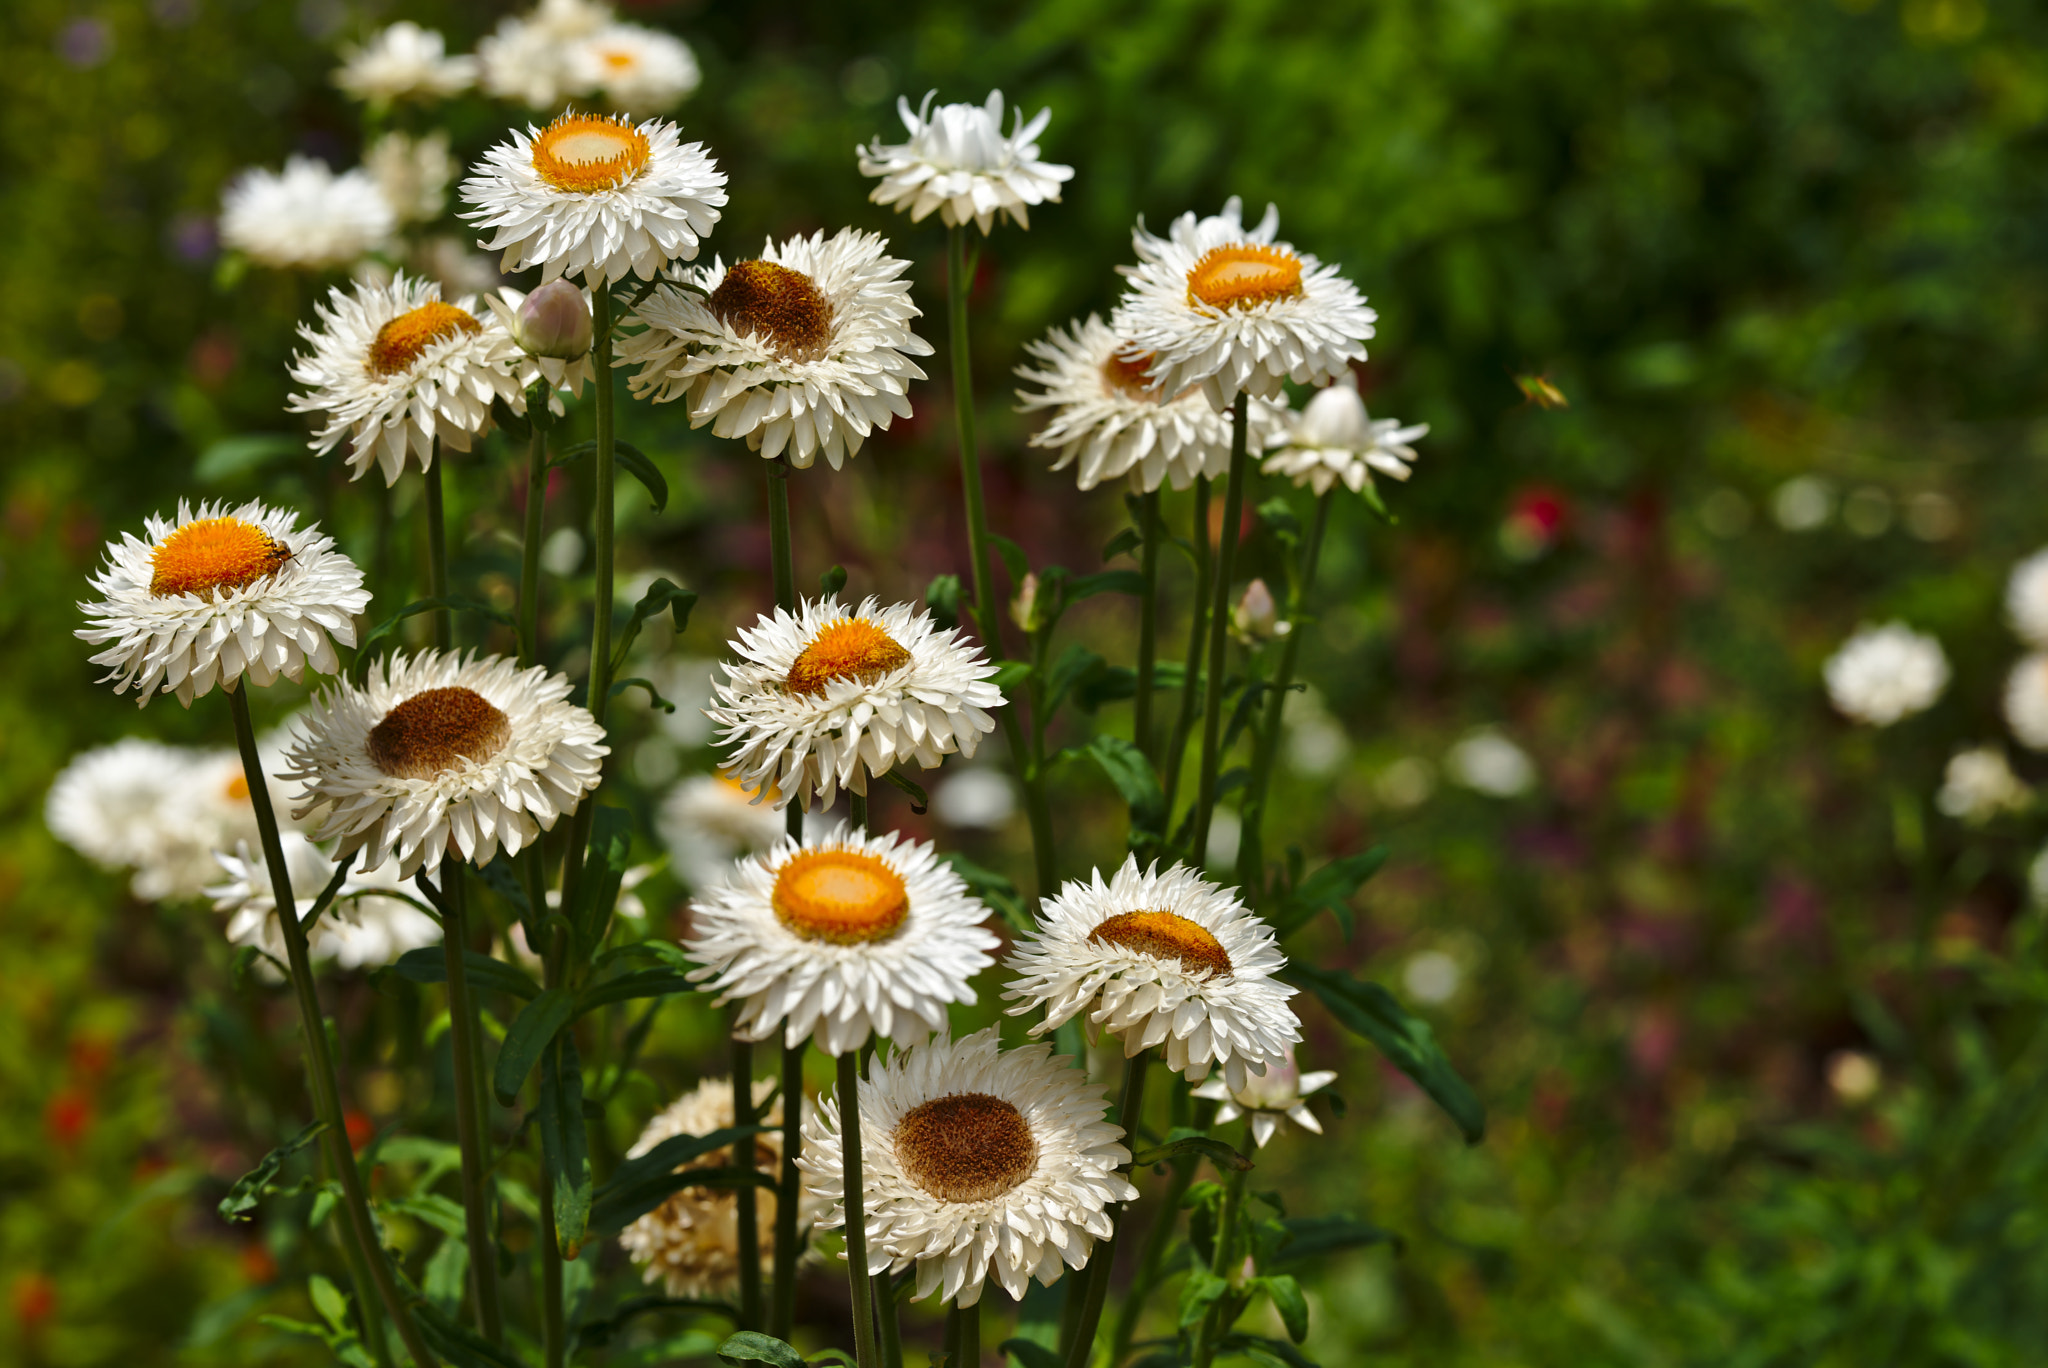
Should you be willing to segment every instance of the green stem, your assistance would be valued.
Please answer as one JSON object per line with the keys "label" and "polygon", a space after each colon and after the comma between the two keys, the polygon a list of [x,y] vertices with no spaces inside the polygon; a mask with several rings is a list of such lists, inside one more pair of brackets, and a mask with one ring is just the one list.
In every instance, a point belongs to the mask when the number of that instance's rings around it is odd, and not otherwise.
{"label": "green stem", "polygon": [[1108,1368],[1117,1368],[1128,1355],[1146,1299],[1157,1282],[1168,1243],[1177,1225],[1180,1202],[1191,1183],[1195,1164],[1192,1159],[1181,1159],[1173,1164],[1159,1210],[1147,1235],[1138,1270],[1122,1302],[1113,1334]]}
{"label": "green stem", "polygon": [[1300,572],[1290,587],[1288,614],[1290,625],[1259,728],[1250,778],[1241,807],[1242,831],[1236,878],[1241,889],[1258,905],[1265,886],[1262,830],[1271,775],[1279,743],[1286,697],[1294,678],[1303,631],[1303,612],[1314,581],[1333,498],[1327,495],[1317,498],[1316,510],[1302,555]]}
{"label": "green stem", "polygon": [[[785,459],[779,458],[768,467],[768,486],[771,565],[776,606],[784,611],[793,613],[797,606],[789,498],[790,469]],[[792,838],[802,841],[804,804],[793,800],[785,804],[785,830]],[[786,1150],[786,1162],[793,1162],[793,1152]]]}
{"label": "green stem", "polygon": [[[425,514],[427,533],[430,596],[445,599],[448,594],[448,560],[444,505],[443,472],[444,458],[437,445],[432,460],[425,472]],[[432,610],[433,647],[438,650],[450,650],[453,633],[452,610],[445,605]]]}
{"label": "green stem", "polygon": [[494,1344],[502,1342],[502,1324],[488,1183],[486,1113],[481,1106],[481,1054],[476,1003],[468,983],[464,955],[468,942],[465,881],[461,862],[445,858],[439,866],[439,882],[444,912],[443,943],[455,1094],[457,1140],[461,1158],[460,1177],[473,1288],[479,1324],[485,1338]]}
{"label": "green stem", "polygon": [[855,1355],[858,1368],[878,1368],[879,1360],[868,1275],[858,1087],[859,1077],[859,1053],[849,1050],[836,1058],[836,1087],[841,1126],[843,1190],[846,1247],[855,1341]]}
{"label": "green stem", "polygon": [[[1245,1170],[1233,1170],[1226,1176],[1224,1202],[1215,1235],[1210,1271],[1214,1276],[1227,1280],[1236,1256],[1236,1239],[1246,1179]],[[1212,1305],[1198,1328],[1191,1362],[1194,1368],[1210,1368],[1220,1340],[1230,1327],[1224,1321],[1222,1306],[1229,1298],[1227,1293],[1225,1298]],[[1252,1147],[1248,1138],[1245,1146]]]}
{"label": "green stem", "polygon": [[1208,835],[1216,799],[1221,757],[1221,737],[1230,589],[1234,574],[1247,461],[1247,395],[1241,392],[1234,403],[1232,418],[1232,449],[1223,510],[1223,520],[1211,593],[1207,672],[1199,782],[1193,829],[1187,853],[1190,865],[1198,869],[1205,867]]}
{"label": "green stem", "polygon": [[853,827],[866,834],[869,818],[869,806],[867,794],[848,793],[849,819]]}
{"label": "green stem", "polygon": [[1194,555],[1193,591],[1184,678],[1175,725],[1165,754],[1162,786],[1169,815],[1176,805],[1180,778],[1197,702],[1201,695],[1201,652],[1207,620],[1207,607],[1210,582],[1210,546],[1208,532],[1208,515],[1210,504],[1210,481],[1204,476],[1195,480],[1191,527]]}
{"label": "green stem", "polygon": [[[1065,1368],[1087,1368],[1093,1359],[1095,1342],[1113,1268],[1117,1238],[1129,1204],[1121,1204],[1111,1215],[1112,1233],[1095,1246],[1085,1270],[1086,1287],[1080,1315],[1066,1349]],[[1150,1050],[1142,1050],[1126,1059],[1116,1121],[1124,1128],[1127,1146],[1134,1152],[1140,1147],[1138,1137]],[[1127,1162],[1118,1170],[1128,1176],[1131,1165]]]}
{"label": "green stem", "polygon": [[308,1077],[317,1118],[326,1125],[321,1142],[342,1189],[341,1205],[363,1278],[373,1285],[405,1347],[419,1368],[430,1368],[438,1362],[421,1337],[378,1240],[362,1181],[348,1140],[339,1084],[313,977],[305,928],[299,921],[278,826],[258,750],[244,686],[226,690],[245,776],[269,874],[306,1041]]}
{"label": "green stem", "polygon": [[547,480],[547,434],[540,415],[546,414],[546,382],[539,382],[528,391],[527,409],[531,423],[531,433],[524,517],[519,604],[520,619],[519,662],[521,669],[529,668],[539,661],[540,565]]}
{"label": "green stem", "polygon": [[793,1324],[795,1292],[795,1270],[799,1255],[798,1213],[801,1194],[801,1174],[796,1161],[801,1152],[804,1087],[803,1068],[805,1044],[783,1045],[780,1094],[783,1111],[781,1168],[779,1178],[774,1239],[774,1277],[769,1334],[787,1341]]}
{"label": "green stem", "polygon": [[872,1275],[871,1281],[883,1368],[903,1368],[900,1320],[895,1292],[894,1280],[888,1270]]}
{"label": "green stem", "polygon": [[966,1308],[951,1306],[948,1311],[949,1327],[954,1343],[953,1368],[980,1368],[980,1299]]}
{"label": "green stem", "polygon": [[595,367],[594,534],[593,632],[587,707],[601,726],[608,708],[611,682],[615,539],[615,386],[612,371],[613,336],[613,300],[608,286],[594,291],[595,335]]}
{"label": "green stem", "polygon": [[1157,617],[1157,583],[1160,535],[1159,494],[1156,489],[1142,495],[1139,501],[1141,541],[1140,573],[1144,586],[1141,602],[1133,722],[1134,743],[1148,762],[1154,759],[1153,720]]}
{"label": "green stem", "polygon": [[[361,1252],[349,1235],[337,1232],[337,1242],[348,1270],[354,1292],[351,1305],[360,1338],[368,1348],[378,1368],[393,1368],[390,1347],[374,1302],[373,1285]],[[323,1163],[332,1178],[331,1166]]]}
{"label": "green stem", "polygon": [[[756,1188],[750,1183],[737,1188],[737,1251],[741,1296],[738,1329],[754,1331],[762,1324],[762,1297]],[[754,1125],[752,1089],[752,1043],[735,1035],[730,1040],[731,1082],[735,1127]],[[733,1166],[751,1169],[755,1166],[755,1144],[751,1137],[737,1142],[732,1146]]]}
{"label": "green stem", "polygon": [[545,1368],[564,1368],[567,1357],[567,1332],[565,1314],[564,1273],[554,1212],[554,1187],[553,1176],[544,1158],[539,1166],[537,1201],[540,1213],[541,1321]]}

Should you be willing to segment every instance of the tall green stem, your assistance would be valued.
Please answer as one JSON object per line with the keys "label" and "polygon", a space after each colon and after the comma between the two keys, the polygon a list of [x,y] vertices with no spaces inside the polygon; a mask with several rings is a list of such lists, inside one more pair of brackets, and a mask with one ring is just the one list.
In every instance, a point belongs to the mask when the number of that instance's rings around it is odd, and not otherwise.
{"label": "tall green stem", "polygon": [[299,920],[280,834],[256,742],[244,684],[227,692],[246,781],[271,882],[279,922],[285,943],[289,973],[297,997],[306,1043],[307,1070],[317,1119],[326,1124],[321,1143],[342,1190],[341,1207],[361,1268],[351,1274],[368,1278],[416,1365],[426,1368],[439,1363],[423,1341],[381,1246],[348,1138],[338,1079],[313,978],[306,932]]}
{"label": "tall green stem", "polygon": [[[430,596],[446,600],[448,594],[448,557],[445,524],[443,473],[444,458],[437,445],[432,461],[425,471],[425,514],[427,533]],[[434,648],[447,651],[452,646],[452,610],[444,604],[431,612]]]}
{"label": "tall green stem", "polygon": [[1181,771],[1198,701],[1201,696],[1201,655],[1205,638],[1211,562],[1208,521],[1211,493],[1210,480],[1199,476],[1195,482],[1191,522],[1194,556],[1193,587],[1183,681],[1176,720],[1165,755],[1162,785],[1169,815],[1176,805]]}
{"label": "tall green stem", "polygon": [[[1227,1280],[1236,1258],[1237,1235],[1246,1181],[1245,1170],[1233,1170],[1226,1175],[1223,1207],[1214,1237],[1210,1271],[1218,1278]],[[1194,1368],[1210,1368],[1220,1340],[1230,1327],[1224,1323],[1223,1306],[1231,1298],[1227,1295],[1212,1305],[1198,1327],[1191,1361]]]}
{"label": "tall green stem", "polygon": [[1146,1299],[1158,1281],[1166,1249],[1177,1223],[1180,1203],[1192,1179],[1195,1163],[1191,1157],[1174,1161],[1156,1217],[1147,1235],[1137,1271],[1121,1305],[1112,1338],[1108,1368],[1117,1368],[1128,1355]]}
{"label": "tall green stem", "polygon": [[1304,608],[1313,585],[1333,499],[1329,494],[1316,499],[1316,509],[1301,559],[1301,567],[1290,586],[1287,615],[1290,626],[1266,702],[1258,732],[1250,778],[1241,807],[1241,837],[1236,876],[1237,883],[1255,903],[1264,890],[1263,824],[1271,776],[1280,739],[1285,702],[1293,681],[1302,637]]}
{"label": "tall green stem", "polygon": [[951,1368],[979,1368],[981,1359],[980,1348],[980,1300],[965,1308],[950,1303],[947,1310],[946,1336]]}
{"label": "tall green stem", "polygon": [[[749,1182],[736,1190],[737,1250],[741,1296],[738,1329],[755,1331],[762,1325],[762,1305],[757,1198],[756,1188]],[[752,1089],[752,1043],[733,1033],[730,1040],[731,1084],[735,1127],[754,1125]],[[733,1143],[732,1165],[752,1170],[755,1165],[755,1141],[750,1137]]]}
{"label": "tall green stem", "polygon": [[444,922],[443,942],[460,1167],[460,1178],[473,1289],[479,1324],[485,1338],[495,1344],[502,1341],[502,1324],[488,1182],[488,1141],[481,1089],[481,1055],[476,1004],[468,983],[464,955],[468,947],[465,880],[460,859],[448,858],[440,863],[439,880]]}
{"label": "tall green stem", "polygon": [[[1112,1233],[1094,1247],[1085,1271],[1085,1290],[1081,1311],[1070,1342],[1066,1346],[1065,1368],[1087,1368],[1092,1360],[1096,1336],[1114,1264],[1117,1239],[1129,1204],[1120,1205],[1112,1214]],[[1124,1128],[1127,1147],[1134,1153],[1140,1148],[1138,1136],[1150,1050],[1127,1057],[1118,1106],[1118,1123]],[[1131,1167],[1128,1161],[1119,1171],[1128,1176]]]}
{"label": "tall green stem", "polygon": [[1232,413],[1232,448],[1211,597],[1206,689],[1198,793],[1188,857],[1190,864],[1199,869],[1206,863],[1207,840],[1214,808],[1221,760],[1221,737],[1230,589],[1234,574],[1247,461],[1247,394],[1239,393]]}
{"label": "tall green stem", "polygon": [[848,793],[850,824],[862,833],[867,831],[869,820],[869,804],[867,795],[858,793]]}
{"label": "tall green stem", "polygon": [[804,1087],[803,1074],[804,1044],[783,1046],[781,1067],[782,1159],[778,1185],[774,1240],[774,1275],[769,1326],[769,1334],[787,1341],[793,1324],[795,1292],[795,1269],[799,1254],[798,1212],[801,1195],[801,1174],[796,1161],[801,1152]]}
{"label": "tall green stem", "polygon": [[531,667],[539,661],[540,577],[540,555],[544,525],[547,478],[547,386],[544,380],[529,389],[527,407],[531,430],[524,516],[519,604],[520,623],[519,662],[522,669]]}
{"label": "tall green stem", "polygon": [[1134,742],[1141,754],[1149,760],[1154,758],[1153,719],[1157,616],[1157,583],[1160,535],[1159,494],[1156,489],[1142,495],[1139,501],[1141,544],[1140,574],[1144,585],[1141,601],[1133,721]]}
{"label": "tall green stem", "polygon": [[868,1274],[858,1086],[859,1080],[859,1052],[850,1050],[836,1057],[836,1088],[840,1119],[846,1252],[858,1368],[880,1368]]}
{"label": "tall green stem", "polygon": [[879,1347],[883,1368],[903,1368],[900,1319],[893,1278],[888,1269],[870,1277],[877,1323]]}

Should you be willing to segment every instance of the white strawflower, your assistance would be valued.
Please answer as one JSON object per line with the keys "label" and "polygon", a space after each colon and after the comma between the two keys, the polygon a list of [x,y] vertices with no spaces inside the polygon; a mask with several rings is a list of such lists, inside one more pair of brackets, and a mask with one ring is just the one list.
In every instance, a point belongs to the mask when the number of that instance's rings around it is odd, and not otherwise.
{"label": "white strawflower", "polygon": [[1248,1079],[1245,1088],[1233,1092],[1221,1078],[1210,1079],[1191,1091],[1193,1096],[1220,1102],[1214,1121],[1220,1126],[1248,1114],[1256,1148],[1263,1148],[1290,1120],[1316,1135],[1322,1134],[1322,1126],[1306,1102],[1310,1095],[1336,1081],[1335,1071],[1300,1072],[1291,1045],[1280,1063],[1270,1066],[1265,1074]]}
{"label": "white strawflower", "polygon": [[1074,175],[1071,167],[1040,161],[1037,139],[1049,121],[1050,109],[1042,109],[1026,126],[1018,109],[1009,136],[1002,134],[1003,95],[993,90],[983,105],[949,104],[932,110],[933,90],[915,111],[899,96],[898,113],[910,136],[904,144],[884,144],[878,137],[856,151],[861,175],[882,178],[869,197],[874,203],[906,209],[917,223],[936,210],[949,228],[972,221],[989,235],[1000,212],[1028,230],[1028,206],[1059,201],[1061,185]]}
{"label": "white strawflower", "polygon": [[539,265],[544,282],[567,274],[598,287],[634,274],[648,280],[670,260],[694,260],[702,238],[710,233],[726,200],[725,175],[699,143],[681,144],[676,124],[652,119],[636,126],[624,115],[612,119],[566,112],[543,129],[533,127],[490,149],[460,191],[471,208],[460,216],[495,234],[482,247],[503,253],[501,268],[509,273]]}
{"label": "white strawflower", "polygon": [[639,25],[615,23],[602,28],[571,48],[567,57],[567,78],[576,91],[596,91],[612,107],[644,115],[669,111],[696,90],[701,81],[701,72],[691,49],[678,37]]}
{"label": "white strawflower", "polygon": [[1501,798],[1511,798],[1530,791],[1537,779],[1534,763],[1523,749],[1507,737],[1491,727],[1478,727],[1469,732],[1452,747],[1445,757],[1444,771],[1456,782],[1479,793]]}
{"label": "white strawflower", "polygon": [[[1017,390],[1021,411],[1051,409],[1051,421],[1029,439],[1032,446],[1059,450],[1056,472],[1078,462],[1077,485],[1085,492],[1105,480],[1127,476],[1134,491],[1151,492],[1168,480],[1176,490],[1188,488],[1199,475],[1217,479],[1227,473],[1232,437],[1230,420],[1193,389],[1168,397],[1153,387],[1146,373],[1151,357],[1126,358],[1124,342],[1095,314],[1067,329],[1056,326],[1025,348],[1041,365],[1016,367],[1018,377],[1044,387],[1038,391]],[[1270,429],[1286,415],[1284,406],[1257,399],[1248,409],[1248,448],[1255,453],[1266,444]]]}
{"label": "white strawflower", "polygon": [[1218,216],[1180,215],[1165,237],[1153,236],[1140,223],[1132,237],[1139,265],[1118,268],[1131,282],[1111,321],[1111,329],[1126,341],[1130,355],[1152,353],[1149,375],[1162,392],[1175,395],[1198,385],[1217,410],[1227,409],[1241,390],[1263,398],[1277,395],[1284,380],[1313,385],[1337,377],[1366,355],[1363,343],[1374,335],[1375,313],[1338,269],[1277,240],[1278,212],[1272,205],[1256,228],[1242,225],[1240,200],[1233,195]]}
{"label": "white strawflower", "polygon": [[2003,710],[2009,729],[2022,744],[2033,750],[2048,750],[2048,652],[2035,652],[2021,659],[2009,673],[2003,697]]}
{"label": "white strawflower", "polygon": [[1917,633],[1902,623],[1892,622],[1880,627],[1862,626],[1827,660],[1824,670],[1827,691],[1835,708],[1855,721],[1885,727],[1928,708],[1939,698],[1951,675],[1941,644],[1932,636]]}
{"label": "white strawflower", "polygon": [[733,1030],[740,1039],[765,1040],[779,1033],[788,1046],[812,1039],[823,1052],[836,1056],[857,1048],[870,1037],[917,1038],[946,1027],[948,1004],[976,1002],[970,979],[991,965],[1000,939],[981,924],[989,914],[950,865],[937,860],[932,844],[907,841],[893,833],[872,837],[841,824],[827,835],[798,842],[785,836],[768,852],[737,860],[725,881],[694,900],[685,951],[702,966],[689,976],[724,1002],[742,1002]]}
{"label": "white strawflower", "polygon": [[408,21],[399,21],[378,32],[367,43],[345,50],[343,64],[333,75],[334,84],[357,100],[390,102],[406,98],[441,99],[458,94],[475,83],[479,62],[472,56],[448,56],[443,34]]}
{"label": "white strawflower", "polygon": [[138,899],[153,901],[194,896],[219,873],[212,851],[258,835],[252,806],[237,753],[193,750],[133,737],[75,755],[53,782],[45,802],[45,821],[52,833],[103,868],[132,870],[130,890]]}
{"label": "white strawflower", "polygon": [[220,228],[221,242],[262,265],[316,269],[347,265],[388,243],[396,226],[396,214],[368,172],[358,169],[336,175],[323,161],[293,155],[282,173],[253,168],[242,173],[224,192]]}
{"label": "white strawflower", "polygon": [[[715,1298],[729,1295],[739,1281],[738,1202],[733,1188],[689,1187],[670,1195],[660,1206],[631,1222],[620,1235],[620,1244],[648,1284],[660,1283],[671,1298]],[[643,1156],[663,1141],[679,1135],[703,1136],[735,1124],[730,1078],[707,1078],[655,1116],[628,1152],[628,1159]],[[752,1100],[759,1124],[771,1128],[753,1138],[753,1164],[761,1171],[778,1172],[782,1158],[783,1098],[767,1099],[776,1091],[775,1079],[755,1079]],[[764,1271],[772,1265],[777,1194],[764,1188],[757,1196],[758,1249]],[[680,1166],[677,1171],[726,1167],[733,1163],[731,1147],[705,1153]],[[824,1211],[826,1202],[807,1192],[799,1192],[798,1235]],[[808,1098],[803,1098],[799,1116],[808,1123],[814,1109]]]}
{"label": "white strawflower", "polygon": [[2009,577],[2005,598],[2007,622],[2022,640],[2032,647],[2048,647],[2048,548],[2024,558],[2015,565]]}
{"label": "white strawflower", "polygon": [[1943,783],[1935,803],[1944,814],[1972,824],[1985,822],[2005,811],[2022,811],[2031,804],[2032,790],[2013,772],[2003,748],[1995,745],[1984,745],[1955,752],[1946,766]]}
{"label": "white strawflower", "polygon": [[383,134],[364,154],[364,169],[371,175],[399,222],[430,221],[439,217],[446,205],[446,190],[456,171],[445,131],[436,130],[416,138],[394,131]]}
{"label": "white strawflower", "polygon": [[868,778],[913,760],[928,770],[956,751],[969,759],[995,723],[987,711],[1005,702],[990,678],[996,671],[955,629],[938,630],[928,613],[900,603],[885,609],[872,597],[855,610],[829,598],[805,601],[795,614],[779,608],[729,644],[742,660],[724,665],[728,679],[715,688],[717,704],[705,712],[722,729],[717,741],[734,749],[725,763],[749,788],[770,784],[808,809],[813,798],[829,809],[840,789],[866,794]]}
{"label": "white strawflower", "polygon": [[723,774],[691,776],[672,788],[655,814],[655,826],[679,875],[694,889],[708,889],[726,878],[736,857],[770,848],[787,833],[786,818],[777,793],[771,791],[763,801],[755,802],[759,789],[750,789]]}
{"label": "white strawflower", "polygon": [[859,450],[869,433],[911,413],[907,383],[926,377],[910,357],[931,355],[933,348],[910,330],[920,311],[911,302],[906,260],[885,256],[886,239],[845,228],[827,240],[823,233],[765,244],[761,258],[680,270],[641,303],[635,317],[647,327],[620,340],[617,363],[641,368],[631,379],[631,392],[661,401],[686,399],[693,428],[710,424],[716,436],[743,440],[766,460],[783,456],[796,468],[809,468],[821,452],[834,470]]}
{"label": "white strawflower", "polygon": [[303,786],[295,816],[317,820],[317,836],[339,839],[336,856],[356,851],[372,867],[395,859],[404,878],[438,865],[451,850],[465,861],[486,865],[501,848],[514,855],[574,808],[599,783],[604,733],[586,710],[568,702],[570,681],[539,666],[521,671],[510,659],[430,652],[408,657],[388,657],[372,670],[362,688],[342,680],[318,696],[293,743],[284,777]]}
{"label": "white strawflower", "polygon": [[1069,881],[1040,907],[1037,929],[1020,937],[1005,966],[1018,976],[1006,992],[1012,1016],[1044,1006],[1046,1017],[1031,1030],[1038,1035],[1084,1013],[1090,1027],[1120,1036],[1127,1057],[1162,1044],[1169,1067],[1198,1082],[1216,1065],[1233,1091],[1244,1089],[1247,1077],[1277,1063],[1300,1037],[1299,1022],[1287,1001],[1296,991],[1273,977],[1287,962],[1268,924],[1245,908],[1236,896],[1182,865],[1141,869],[1133,854],[1106,885],[1098,868],[1091,882]]}
{"label": "white strawflower", "polygon": [[1428,424],[1405,426],[1393,419],[1372,420],[1357,389],[1355,377],[1348,369],[1320,391],[1280,430],[1275,449],[1264,458],[1264,473],[1291,477],[1298,486],[1307,485],[1320,497],[1340,481],[1354,493],[1361,493],[1372,481],[1374,472],[1405,482],[1418,455],[1410,444],[1428,433]]}
{"label": "white strawflower", "polygon": [[[314,962],[331,961],[344,970],[389,964],[410,950],[442,942],[441,926],[411,901],[417,897],[389,864],[368,871],[350,870],[334,900],[308,932],[308,951]],[[216,854],[215,878],[225,872],[226,880],[204,890],[218,911],[232,914],[224,931],[232,944],[257,947],[280,964],[289,962],[268,868],[253,837]],[[281,833],[297,916],[303,917],[332,879],[337,862],[297,831]]]}
{"label": "white strawflower", "polygon": [[491,406],[495,397],[523,413],[527,359],[500,320],[491,313],[478,314],[474,298],[442,301],[439,284],[400,276],[387,285],[364,283],[330,291],[328,304],[316,306],[319,327],[301,324],[299,332],[311,351],[295,354],[289,373],[305,390],[290,396],[288,412],[321,414],[326,420],[309,444],[323,456],[347,440],[351,478],[360,479],[374,466],[394,485],[410,459],[424,470],[433,463],[436,444],[465,452],[492,425]]}
{"label": "white strawflower", "polygon": [[[863,1198],[869,1273],[916,1267],[916,1297],[937,1293],[963,1307],[976,1305],[989,1277],[1020,1300],[1032,1278],[1050,1286],[1067,1266],[1079,1270],[1114,1229],[1109,1207],[1136,1199],[1137,1191],[1117,1169],[1131,1159],[1122,1128],[1105,1120],[1107,1100],[1066,1057],[1052,1058],[1047,1044],[1000,1052],[994,1027],[955,1041],[943,1036],[875,1062],[858,1086]],[[807,1120],[800,1166],[811,1191],[835,1204],[820,1223],[827,1228],[844,1225],[844,1147],[837,1106],[827,1103]]]}
{"label": "white strawflower", "polygon": [[129,533],[108,546],[105,567],[89,581],[102,598],[78,605],[91,623],[75,635],[104,649],[90,659],[110,669],[102,682],[113,682],[118,694],[135,688],[139,707],[157,693],[174,693],[185,707],[216,685],[232,689],[243,676],[265,688],[281,676],[299,683],[309,663],[317,673],[333,674],[339,667],[333,644],[356,645],[355,618],[370,602],[361,571],[316,527],[297,529],[295,514],[252,501],[229,511],[224,503],[180,504],[175,519],[147,518],[142,540]]}

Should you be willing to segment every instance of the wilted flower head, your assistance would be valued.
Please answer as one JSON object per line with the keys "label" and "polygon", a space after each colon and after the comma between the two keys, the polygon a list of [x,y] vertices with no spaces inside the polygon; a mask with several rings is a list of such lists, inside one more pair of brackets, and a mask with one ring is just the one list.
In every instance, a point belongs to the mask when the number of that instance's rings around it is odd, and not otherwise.
{"label": "wilted flower head", "polygon": [[446,98],[467,89],[476,79],[479,64],[474,56],[447,56],[443,34],[408,21],[399,21],[378,32],[365,44],[345,50],[343,65],[334,73],[334,84],[357,100],[390,102],[406,98]]}
{"label": "wilted flower head", "polygon": [[1060,200],[1060,186],[1074,174],[1071,167],[1040,161],[1037,138],[1049,121],[1050,111],[1044,108],[1026,125],[1016,110],[1010,135],[1002,134],[1003,95],[992,91],[983,105],[949,104],[932,110],[933,90],[915,111],[899,96],[898,113],[910,136],[904,144],[883,144],[879,137],[856,149],[861,175],[883,178],[870,197],[874,203],[907,209],[915,223],[937,210],[947,227],[973,222],[989,235],[999,213],[1028,229],[1028,206]]}
{"label": "wilted flower head", "polygon": [[1885,727],[1931,706],[1937,700],[1950,678],[1950,668],[1940,644],[1934,637],[1915,632],[1901,622],[1892,622],[1880,627],[1861,626],[1828,660],[1824,669],[1827,691],[1836,709],[1856,721]]}

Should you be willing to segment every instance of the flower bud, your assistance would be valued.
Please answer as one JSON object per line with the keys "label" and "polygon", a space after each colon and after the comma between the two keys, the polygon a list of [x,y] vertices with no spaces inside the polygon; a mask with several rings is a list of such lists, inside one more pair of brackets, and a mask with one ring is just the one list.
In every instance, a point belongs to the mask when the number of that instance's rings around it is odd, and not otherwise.
{"label": "flower bud", "polygon": [[1239,637],[1248,641],[1264,641],[1283,633],[1283,627],[1277,619],[1277,606],[1270,591],[1262,579],[1253,579],[1232,609],[1232,625]]}
{"label": "flower bud", "polygon": [[1034,619],[1039,582],[1035,573],[1027,573],[1010,605],[1012,619],[1020,629],[1028,633],[1034,630]]}
{"label": "flower bud", "polygon": [[515,339],[528,354],[538,357],[573,359],[586,355],[592,345],[593,325],[589,305],[582,290],[562,278],[541,286],[528,295],[518,308],[513,327]]}

